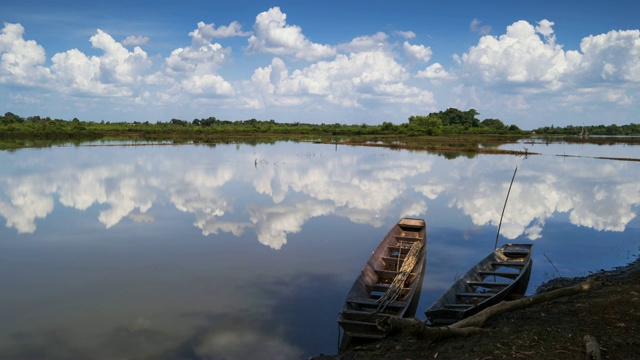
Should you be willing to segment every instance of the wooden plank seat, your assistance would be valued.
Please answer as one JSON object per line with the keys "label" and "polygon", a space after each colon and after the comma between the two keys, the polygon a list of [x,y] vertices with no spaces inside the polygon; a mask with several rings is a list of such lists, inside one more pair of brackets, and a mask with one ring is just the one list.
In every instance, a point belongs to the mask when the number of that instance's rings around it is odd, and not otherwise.
{"label": "wooden plank seat", "polygon": [[397,268],[401,268],[403,263],[404,263],[404,257],[399,257],[401,258],[395,257],[387,257],[383,256],[382,259],[386,266],[387,265],[393,265],[399,267]]}
{"label": "wooden plank seat", "polygon": [[502,253],[506,256],[525,256],[529,254],[531,252],[527,250],[510,249],[512,250],[506,249]]}
{"label": "wooden plank seat", "polygon": [[502,261],[498,262],[491,262],[491,263],[494,267],[497,266],[517,267],[522,267],[526,264],[524,262],[506,261]]}
{"label": "wooden plank seat", "polygon": [[[357,307],[376,307],[376,308],[380,306],[380,303],[376,300],[359,298],[361,299],[347,299],[347,303],[348,303]],[[399,301],[393,301],[393,302],[386,304],[385,308],[389,309],[390,308],[402,308],[406,307],[406,303]]]}
{"label": "wooden plank seat", "polygon": [[508,273],[508,272],[488,271],[479,271],[479,274],[485,276],[498,276],[513,279],[517,278],[520,274],[517,272],[512,272]]}
{"label": "wooden plank seat", "polygon": [[[377,283],[373,285],[366,285],[367,290],[370,292],[372,291],[385,292],[390,288],[390,284],[381,284]],[[405,293],[410,291],[412,289],[408,287],[404,287],[403,289],[402,287],[401,293]]]}
{"label": "wooden plank seat", "polygon": [[509,283],[503,283],[487,281],[468,281],[467,284],[471,286],[482,287],[492,288],[497,287],[505,287],[511,284]]}
{"label": "wooden plank seat", "polygon": [[448,303],[444,306],[448,308],[460,309],[464,309],[474,307],[472,306],[476,306],[472,304],[462,304]]}
{"label": "wooden plank seat", "polygon": [[381,257],[381,258],[385,258],[392,259],[397,261],[398,259],[403,260],[404,260],[408,252],[409,251],[404,252],[404,250],[402,253],[398,251],[394,251],[390,249],[387,250],[389,250],[387,254],[382,256]]}
{"label": "wooden plank seat", "polygon": [[372,322],[370,321],[374,320],[379,317],[377,313],[369,311],[348,310],[344,310],[342,314],[344,319],[352,320],[357,321],[367,321]]}
{"label": "wooden plank seat", "polygon": [[493,296],[495,294],[491,293],[456,293],[456,296],[461,297],[475,297],[488,298]]}
{"label": "wooden plank seat", "polygon": [[416,241],[422,241],[423,239],[417,236],[417,233],[416,236],[404,236],[396,235],[395,237],[396,241],[406,243],[412,243]]}
{"label": "wooden plank seat", "polygon": [[410,248],[411,250],[411,246],[412,245],[408,244],[405,246],[388,246],[389,254],[399,253],[403,255],[404,255],[409,252]]}
{"label": "wooden plank seat", "polygon": [[389,278],[393,279],[398,273],[397,271],[381,270],[374,270],[376,274],[380,278]]}

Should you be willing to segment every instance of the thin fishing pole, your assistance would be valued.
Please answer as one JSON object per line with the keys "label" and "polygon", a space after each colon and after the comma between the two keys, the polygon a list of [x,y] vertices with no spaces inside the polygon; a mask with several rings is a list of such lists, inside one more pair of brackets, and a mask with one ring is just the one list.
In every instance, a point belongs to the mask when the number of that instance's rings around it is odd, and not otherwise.
{"label": "thin fishing pole", "polygon": [[498,229],[494,246],[494,250],[498,248],[497,247],[500,231],[503,218],[511,188],[515,178],[518,167],[516,165],[509,187],[504,204],[500,220]]}

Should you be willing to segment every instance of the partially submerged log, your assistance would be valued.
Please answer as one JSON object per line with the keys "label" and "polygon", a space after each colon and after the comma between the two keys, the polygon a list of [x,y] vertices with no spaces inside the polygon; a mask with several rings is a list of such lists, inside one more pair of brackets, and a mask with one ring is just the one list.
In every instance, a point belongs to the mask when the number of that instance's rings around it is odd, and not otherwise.
{"label": "partially submerged log", "polygon": [[505,301],[487,308],[480,312],[474,315],[448,326],[431,327],[427,325],[426,321],[421,321],[415,318],[408,318],[386,317],[378,322],[378,326],[387,330],[399,328],[424,339],[428,342],[435,342],[445,338],[456,336],[465,336],[490,331],[482,328],[488,319],[503,313],[528,307],[533,305],[550,301],[559,298],[574,295],[599,289],[602,287],[602,283],[590,278],[583,283],[572,286],[551,291],[512,301]]}

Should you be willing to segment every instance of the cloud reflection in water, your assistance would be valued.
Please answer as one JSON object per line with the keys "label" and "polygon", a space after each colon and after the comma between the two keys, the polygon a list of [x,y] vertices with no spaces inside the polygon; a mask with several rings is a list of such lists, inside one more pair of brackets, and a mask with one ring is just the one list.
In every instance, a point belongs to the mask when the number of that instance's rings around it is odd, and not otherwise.
{"label": "cloud reflection in water", "polygon": [[[182,147],[179,156],[161,147],[139,155],[135,148],[108,159],[101,152],[92,157],[91,149],[79,150],[66,154],[61,151],[42,151],[36,156],[68,156],[67,166],[57,167],[55,159],[39,162],[40,166],[14,173],[9,169],[0,175],[0,215],[6,219],[6,225],[20,233],[35,233],[37,220],[49,216],[57,204],[82,211],[97,205],[101,207],[97,220],[107,228],[115,226],[127,216],[137,221],[154,219],[148,211],[165,199],[179,211],[192,214],[194,225],[207,235],[225,232],[240,236],[248,228],[255,228],[259,242],[278,250],[287,242],[287,234],[297,233],[310,218],[332,214],[348,218],[353,222],[382,226],[382,219],[406,215],[431,217],[427,210],[438,199],[447,199],[448,206],[458,208],[476,225],[498,225],[512,170],[519,161],[513,158],[496,157],[460,158],[450,161],[431,155],[395,151],[379,154],[380,150],[344,148],[333,152],[329,146],[298,145],[299,149],[289,146],[282,147],[297,154],[282,153],[278,146],[258,146],[254,153],[218,148]],[[577,159],[573,161],[550,157],[532,157],[522,164],[511,193],[501,233],[508,240],[524,235],[532,241],[541,237],[546,220],[557,212],[567,212],[573,224],[606,231],[621,231],[636,215],[635,209],[640,203],[640,185],[637,181],[638,165],[621,162]],[[84,150],[83,160],[75,165],[73,157]],[[278,161],[253,163],[255,159],[282,159]],[[270,201],[256,201],[261,195],[269,197]]]}

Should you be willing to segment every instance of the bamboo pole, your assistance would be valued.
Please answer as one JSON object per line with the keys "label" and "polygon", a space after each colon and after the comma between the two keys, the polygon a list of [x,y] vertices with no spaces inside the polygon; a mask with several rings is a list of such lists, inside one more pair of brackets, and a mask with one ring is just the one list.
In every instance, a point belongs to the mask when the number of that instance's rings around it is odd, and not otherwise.
{"label": "bamboo pole", "polygon": [[500,231],[503,218],[511,188],[515,178],[517,170],[517,165],[511,180],[505,201],[504,205],[503,206],[502,213],[500,218],[499,225],[494,246],[494,250],[498,248],[497,247]]}

